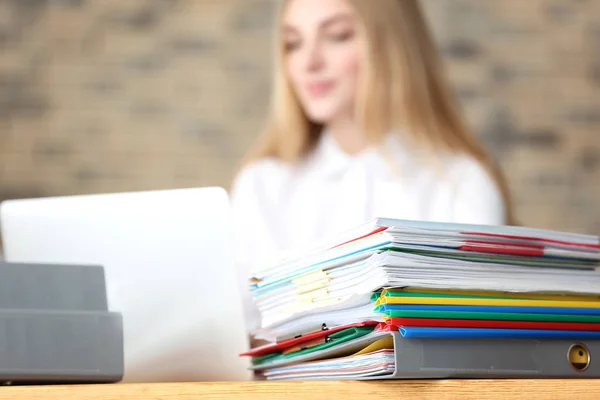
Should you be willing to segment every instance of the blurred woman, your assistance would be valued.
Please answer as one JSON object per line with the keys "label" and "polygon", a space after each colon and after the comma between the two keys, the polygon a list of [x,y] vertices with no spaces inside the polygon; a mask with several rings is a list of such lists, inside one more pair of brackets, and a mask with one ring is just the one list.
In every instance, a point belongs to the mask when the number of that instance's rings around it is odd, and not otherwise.
{"label": "blurred woman", "polygon": [[282,2],[276,28],[276,52],[272,98],[267,127],[247,156],[234,182],[231,193],[239,240],[243,276],[247,277],[251,270],[267,267],[292,250],[310,248],[342,231],[362,224],[376,217],[486,224],[506,224],[511,222],[511,209],[504,180],[484,149],[463,121],[444,77],[441,62],[418,2],[414,0],[288,0]]}

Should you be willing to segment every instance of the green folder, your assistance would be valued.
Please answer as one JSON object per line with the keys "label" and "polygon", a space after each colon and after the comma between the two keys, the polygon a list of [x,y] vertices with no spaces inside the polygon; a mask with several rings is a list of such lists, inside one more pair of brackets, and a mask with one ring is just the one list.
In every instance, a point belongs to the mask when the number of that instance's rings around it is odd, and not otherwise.
{"label": "green folder", "polygon": [[600,323],[600,315],[555,314],[525,313],[480,312],[460,311],[445,311],[423,310],[395,310],[385,312],[386,316],[394,318],[422,318],[445,319],[469,319],[492,320],[534,321],[559,322],[581,322]]}
{"label": "green folder", "polygon": [[335,332],[328,336],[328,341],[308,348],[303,348],[300,350],[285,354],[279,352],[273,353],[263,356],[253,358],[252,361],[255,366],[267,362],[271,362],[282,359],[287,359],[298,356],[303,355],[322,350],[359,338],[373,332],[375,328],[374,326],[368,326],[366,327],[353,327],[341,331]]}
{"label": "green folder", "polygon": [[507,299],[528,300],[529,298],[512,297],[503,296],[481,295],[454,294],[440,293],[432,293],[412,292],[400,291],[388,290],[384,295],[384,297],[411,297],[434,298],[473,298],[496,299]]}
{"label": "green folder", "polygon": [[376,302],[379,298],[381,296],[381,292],[374,292],[373,294],[372,292],[370,299],[372,302]]}
{"label": "green folder", "polygon": [[523,262],[532,265],[556,265],[558,268],[566,263],[573,266],[590,267],[598,266],[598,262],[594,260],[574,259],[565,259],[545,257],[542,262],[534,257],[526,256],[506,255],[495,253],[482,253],[470,252],[458,253],[442,250],[410,249],[398,247],[392,247],[381,250],[430,256],[434,257],[470,261],[476,261],[494,263],[501,263],[521,265]]}

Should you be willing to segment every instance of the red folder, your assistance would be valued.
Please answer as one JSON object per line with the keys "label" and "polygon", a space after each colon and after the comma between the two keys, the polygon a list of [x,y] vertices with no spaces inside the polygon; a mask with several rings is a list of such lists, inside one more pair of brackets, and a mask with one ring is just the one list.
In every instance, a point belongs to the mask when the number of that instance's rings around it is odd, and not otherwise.
{"label": "red folder", "polygon": [[566,241],[532,237],[512,235],[480,232],[460,232],[460,234],[470,236],[483,236],[492,238],[496,238],[514,240],[525,240],[531,242],[538,242],[544,244],[551,244],[565,246],[575,247],[579,247],[598,250],[600,248],[600,244],[593,244],[579,243]]}
{"label": "red folder", "polygon": [[557,322],[520,321],[498,320],[475,320],[453,319],[406,318],[391,318],[386,321],[389,326],[398,327],[404,326],[411,327],[443,327],[466,328],[493,328],[516,329],[564,330],[600,331],[600,323]]}
{"label": "red folder", "polygon": [[333,246],[332,249],[335,248],[343,246],[360,240],[384,231],[389,228],[385,227],[380,227],[368,233],[360,236],[356,238],[349,240],[337,245]]}
{"label": "red folder", "polygon": [[544,255],[544,246],[510,243],[511,244],[490,241],[474,240],[465,240],[465,245],[457,247],[459,250],[466,251],[473,251],[491,253],[514,255],[529,256],[540,257]]}
{"label": "red folder", "polygon": [[380,322],[370,321],[363,322],[338,326],[310,333],[282,341],[265,345],[252,349],[247,352],[240,354],[240,356],[246,356],[257,357],[276,352],[282,352],[287,349],[295,347],[301,344],[315,341],[326,338],[330,334],[349,328],[356,327],[374,326],[379,324]]}

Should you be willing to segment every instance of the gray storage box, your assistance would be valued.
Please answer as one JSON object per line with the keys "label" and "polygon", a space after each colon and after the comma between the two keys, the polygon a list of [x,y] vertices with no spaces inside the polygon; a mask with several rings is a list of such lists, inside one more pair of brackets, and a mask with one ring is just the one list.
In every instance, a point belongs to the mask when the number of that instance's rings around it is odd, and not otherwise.
{"label": "gray storage box", "polygon": [[64,383],[107,383],[121,381],[124,370],[122,315],[118,313],[108,311],[103,267],[93,266],[21,264],[17,263],[0,263],[0,382],[7,384]]}

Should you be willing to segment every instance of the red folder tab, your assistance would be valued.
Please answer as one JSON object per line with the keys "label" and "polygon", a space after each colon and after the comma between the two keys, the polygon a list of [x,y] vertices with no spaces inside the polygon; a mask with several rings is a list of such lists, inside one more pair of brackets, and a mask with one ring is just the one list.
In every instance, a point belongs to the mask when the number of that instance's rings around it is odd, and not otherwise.
{"label": "red folder tab", "polygon": [[513,235],[478,232],[473,231],[471,232],[460,232],[460,234],[470,236],[483,236],[492,238],[496,238],[514,240],[523,240],[531,242],[538,242],[544,244],[552,244],[571,247],[577,247],[600,250],[600,244],[595,244],[579,243],[567,241],[549,239],[533,237]]}
{"label": "red folder tab", "polygon": [[471,251],[489,253],[505,254],[519,256],[525,256],[540,257],[544,255],[544,249],[539,247],[519,246],[508,246],[504,245],[500,246],[494,246],[486,245],[479,243],[467,241],[465,245],[458,247],[458,250],[465,251]]}
{"label": "red folder tab", "polygon": [[391,318],[386,321],[388,325],[399,327],[403,326],[410,327],[443,327],[466,328],[483,328],[526,329],[557,330],[600,331],[600,323],[555,322],[521,321],[497,320],[475,320],[453,319],[405,318]]}

